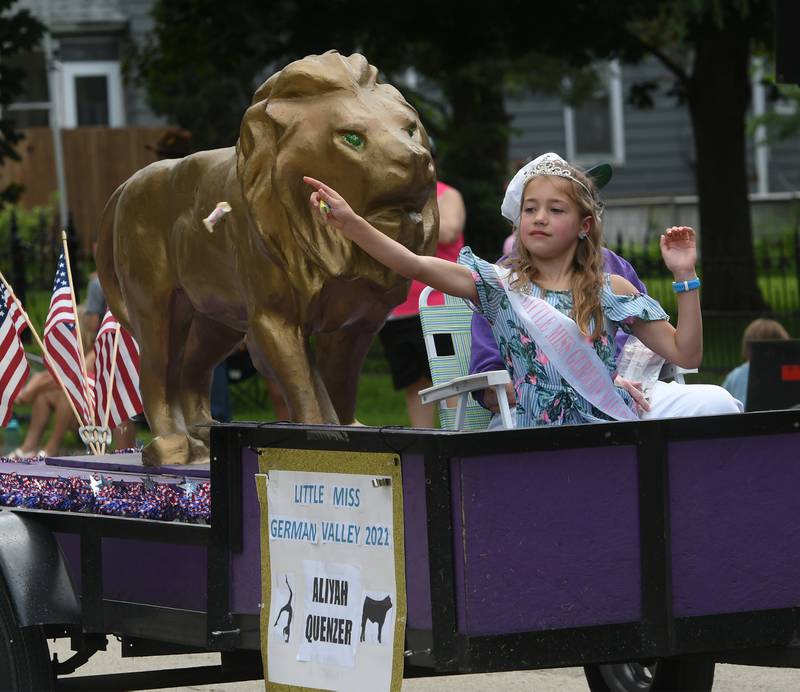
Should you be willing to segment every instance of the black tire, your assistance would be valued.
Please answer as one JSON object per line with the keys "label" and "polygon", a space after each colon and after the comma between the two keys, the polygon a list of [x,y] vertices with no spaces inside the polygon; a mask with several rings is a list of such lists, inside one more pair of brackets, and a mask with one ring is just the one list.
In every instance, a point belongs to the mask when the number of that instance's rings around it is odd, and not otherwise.
{"label": "black tire", "polygon": [[715,663],[711,661],[693,660],[671,660],[661,659],[646,665],[635,662],[587,666],[583,669],[591,692],[710,692],[713,685]]}
{"label": "black tire", "polygon": [[0,690],[9,690],[21,692],[38,692],[54,690],[54,679],[47,644],[41,627],[29,627],[22,629],[18,627],[5,584],[0,578]]}

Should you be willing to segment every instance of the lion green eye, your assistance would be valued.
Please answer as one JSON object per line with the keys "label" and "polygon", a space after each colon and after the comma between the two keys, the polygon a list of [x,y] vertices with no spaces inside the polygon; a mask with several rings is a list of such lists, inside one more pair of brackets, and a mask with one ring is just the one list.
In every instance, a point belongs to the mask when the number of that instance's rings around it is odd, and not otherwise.
{"label": "lion green eye", "polygon": [[351,133],[344,134],[342,138],[345,142],[356,149],[362,149],[364,145],[364,138],[360,135],[356,133]]}
{"label": "lion green eye", "polygon": [[407,128],[406,129],[406,133],[407,132],[409,136],[413,138],[414,134],[415,134],[417,129],[416,126],[413,125]]}

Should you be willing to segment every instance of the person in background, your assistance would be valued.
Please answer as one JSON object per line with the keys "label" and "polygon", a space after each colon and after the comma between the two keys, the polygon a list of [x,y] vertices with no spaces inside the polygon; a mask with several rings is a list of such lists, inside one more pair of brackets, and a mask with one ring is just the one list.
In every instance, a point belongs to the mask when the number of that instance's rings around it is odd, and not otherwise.
{"label": "person in background", "polygon": [[742,355],[744,362],[728,373],[722,385],[733,397],[741,401],[746,408],[746,398],[748,387],[751,350],[750,344],[757,340],[783,340],[791,338],[786,329],[778,322],[771,319],[760,318],[751,322],[744,330],[742,338]]}
{"label": "person in background", "polygon": [[[395,308],[379,334],[382,345],[388,361],[395,390],[403,390],[411,427],[422,428],[433,428],[435,411],[433,406],[423,406],[418,395],[419,390],[431,386],[431,377],[419,314],[419,297],[425,285],[418,281],[413,280],[406,301]],[[438,180],[437,185],[437,199],[440,217],[438,242],[435,257],[455,262],[464,243],[463,232],[466,220],[466,211],[462,195],[454,188]],[[443,304],[442,294],[437,292],[429,298],[429,304]],[[436,161],[435,150],[431,143],[432,153]]]}
{"label": "person in background", "polygon": [[276,380],[270,377],[264,377],[264,381],[267,393],[271,402],[274,417],[276,421],[287,421],[291,419],[288,406],[284,397]]}
{"label": "person in background", "polygon": [[[24,438],[20,446],[8,455],[12,459],[20,459],[53,457],[58,455],[66,433],[71,429],[77,436],[78,424],[75,415],[64,391],[49,371],[45,369],[32,375],[18,395],[15,404],[29,404],[31,408],[30,421]],[[79,306],[78,311],[87,372],[94,373],[94,335],[91,331],[85,306]],[[53,423],[52,428],[46,443],[42,445],[43,436],[52,417]]]}
{"label": "person in background", "polygon": [[232,410],[229,387],[228,365],[227,359],[220,362],[213,370],[210,394],[210,400],[211,416],[215,421],[222,422],[230,422],[232,419]]}
{"label": "person in background", "polygon": [[[72,428],[77,432],[77,423],[66,396],[49,371],[43,370],[32,375],[17,397],[15,405],[27,404],[31,406],[30,421],[22,444],[8,455],[12,459],[27,459],[37,456],[41,458],[57,456],[66,432]],[[46,444],[42,447],[42,438],[52,415],[53,422],[52,430]]]}

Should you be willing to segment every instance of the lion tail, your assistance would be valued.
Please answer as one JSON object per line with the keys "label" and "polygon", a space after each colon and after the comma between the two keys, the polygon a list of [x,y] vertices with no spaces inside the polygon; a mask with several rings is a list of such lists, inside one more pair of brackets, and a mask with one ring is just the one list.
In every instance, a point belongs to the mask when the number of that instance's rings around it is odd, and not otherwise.
{"label": "lion tail", "polygon": [[123,299],[114,261],[114,233],[117,207],[119,198],[125,186],[124,182],[114,192],[106,204],[102,216],[98,236],[98,243],[95,257],[98,277],[107,303],[113,314],[122,325],[130,331],[130,322],[127,308]]}

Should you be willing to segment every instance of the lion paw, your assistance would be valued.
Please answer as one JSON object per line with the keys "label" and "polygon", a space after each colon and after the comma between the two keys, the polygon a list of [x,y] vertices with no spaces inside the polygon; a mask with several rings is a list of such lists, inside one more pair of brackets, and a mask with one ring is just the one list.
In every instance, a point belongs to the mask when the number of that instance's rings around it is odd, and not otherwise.
{"label": "lion paw", "polygon": [[142,463],[146,466],[181,465],[188,464],[190,460],[190,450],[188,438],[185,434],[175,433],[156,437],[142,449]]}
{"label": "lion paw", "polygon": [[215,421],[209,419],[209,421],[204,423],[196,424],[188,426],[187,431],[190,441],[190,446],[193,440],[202,442],[207,448],[210,447],[210,434],[211,426]]}
{"label": "lion paw", "polygon": [[196,437],[191,434],[188,438],[189,449],[190,453],[190,463],[194,464],[209,463],[210,459],[209,445],[207,440],[205,440],[201,437]]}

